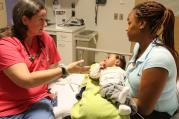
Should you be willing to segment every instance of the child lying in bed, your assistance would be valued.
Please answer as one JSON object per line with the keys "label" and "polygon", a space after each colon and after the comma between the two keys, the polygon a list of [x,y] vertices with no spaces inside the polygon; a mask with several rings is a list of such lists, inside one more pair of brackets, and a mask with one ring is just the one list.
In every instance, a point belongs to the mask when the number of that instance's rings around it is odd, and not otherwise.
{"label": "child lying in bed", "polygon": [[[103,98],[105,98],[110,101],[114,104],[117,105],[118,109],[120,115],[128,115],[132,113],[133,114],[137,112],[137,107],[129,95],[129,88],[124,86],[124,79],[126,75],[125,71],[123,70],[125,67],[126,62],[124,56],[122,56],[115,54],[109,54],[107,58],[103,61],[100,63],[93,64],[90,69],[89,75],[90,79],[99,81],[100,89],[100,93]],[[85,87],[82,87],[82,89],[78,95],[77,96],[78,99],[80,99],[80,96],[85,89]]]}

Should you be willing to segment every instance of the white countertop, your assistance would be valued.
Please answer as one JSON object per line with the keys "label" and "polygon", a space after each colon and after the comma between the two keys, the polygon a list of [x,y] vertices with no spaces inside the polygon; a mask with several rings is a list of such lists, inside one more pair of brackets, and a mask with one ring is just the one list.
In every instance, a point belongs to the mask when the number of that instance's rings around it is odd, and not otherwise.
{"label": "white countertop", "polygon": [[60,27],[62,26],[51,25],[44,28],[46,29],[43,30],[48,31],[52,31],[59,32],[57,31],[62,32],[72,32],[70,33],[78,31],[85,28],[84,24],[83,26],[64,26]]}

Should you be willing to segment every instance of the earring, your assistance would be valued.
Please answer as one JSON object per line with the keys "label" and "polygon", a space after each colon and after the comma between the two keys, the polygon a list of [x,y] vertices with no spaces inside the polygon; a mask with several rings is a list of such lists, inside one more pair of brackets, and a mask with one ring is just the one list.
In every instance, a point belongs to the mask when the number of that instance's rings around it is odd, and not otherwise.
{"label": "earring", "polygon": [[141,27],[140,30],[142,33],[144,31],[144,27]]}

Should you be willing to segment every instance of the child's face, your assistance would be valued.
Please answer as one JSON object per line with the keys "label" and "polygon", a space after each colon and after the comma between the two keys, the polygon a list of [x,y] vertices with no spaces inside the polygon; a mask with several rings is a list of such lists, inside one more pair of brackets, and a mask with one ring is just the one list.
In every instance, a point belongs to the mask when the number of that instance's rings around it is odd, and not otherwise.
{"label": "child's face", "polygon": [[116,58],[116,54],[109,54],[107,58],[100,63],[103,68],[115,66],[119,66],[119,59]]}

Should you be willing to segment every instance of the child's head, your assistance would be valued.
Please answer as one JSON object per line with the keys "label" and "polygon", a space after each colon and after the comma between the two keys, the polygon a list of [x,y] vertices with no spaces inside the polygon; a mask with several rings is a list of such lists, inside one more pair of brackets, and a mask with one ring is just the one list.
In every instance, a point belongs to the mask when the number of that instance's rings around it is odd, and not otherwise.
{"label": "child's head", "polygon": [[126,61],[124,56],[112,53],[110,54],[108,54],[107,58],[100,63],[103,68],[117,66],[122,67],[120,68],[125,69]]}

